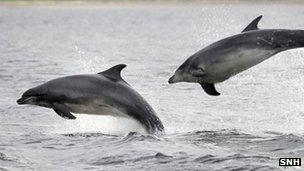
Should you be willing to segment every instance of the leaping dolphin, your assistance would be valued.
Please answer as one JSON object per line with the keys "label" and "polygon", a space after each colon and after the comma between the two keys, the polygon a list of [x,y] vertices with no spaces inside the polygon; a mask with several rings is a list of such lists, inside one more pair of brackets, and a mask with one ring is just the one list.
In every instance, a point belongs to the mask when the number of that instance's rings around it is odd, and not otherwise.
{"label": "leaping dolphin", "polygon": [[75,75],[54,79],[36,87],[27,90],[17,102],[19,104],[28,104],[51,108],[60,116],[67,119],[77,119],[71,112],[76,113],[80,113],[102,115],[113,115],[133,118],[142,124],[148,133],[152,134],[160,132],[164,130],[163,124],[157,116],[155,112],[142,96],[132,89],[128,83],[121,78],[121,70],[127,66],[124,64],[120,64],[98,74],[84,75]]}
{"label": "leaping dolphin", "polygon": [[168,83],[185,82],[190,82],[199,83],[207,94],[217,96],[221,94],[215,89],[214,84],[222,82],[235,75],[263,61],[280,52],[296,48],[304,47],[304,30],[271,29],[259,29],[257,25],[262,17],[262,15],[253,20],[241,33],[218,41],[197,52],[191,56],[176,70],[174,75],[169,79]]}

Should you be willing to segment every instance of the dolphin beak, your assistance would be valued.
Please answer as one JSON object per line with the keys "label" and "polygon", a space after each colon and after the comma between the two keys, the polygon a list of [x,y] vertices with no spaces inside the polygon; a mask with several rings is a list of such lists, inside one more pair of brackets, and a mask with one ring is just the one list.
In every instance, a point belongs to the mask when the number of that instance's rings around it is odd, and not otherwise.
{"label": "dolphin beak", "polygon": [[174,74],[173,76],[169,78],[168,83],[170,84],[175,83],[174,78]]}
{"label": "dolphin beak", "polygon": [[30,96],[32,97],[21,97],[21,98],[17,100],[17,102],[19,105],[26,104],[28,103],[26,102],[28,102],[34,98],[35,97]]}

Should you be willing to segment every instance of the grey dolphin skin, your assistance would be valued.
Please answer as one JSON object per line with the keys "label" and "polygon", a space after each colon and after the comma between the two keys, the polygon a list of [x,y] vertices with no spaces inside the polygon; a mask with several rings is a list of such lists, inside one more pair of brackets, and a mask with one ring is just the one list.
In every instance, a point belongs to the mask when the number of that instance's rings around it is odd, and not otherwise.
{"label": "grey dolphin skin", "polygon": [[280,52],[296,48],[304,47],[304,30],[271,29],[258,29],[257,25],[262,17],[261,15],[255,19],[239,34],[223,39],[212,44],[197,52],[191,56],[178,68],[173,76],[169,79],[168,83],[185,82],[190,82],[199,83],[207,94],[215,96],[220,95],[215,88],[214,84],[222,82],[235,75],[263,61]]}
{"label": "grey dolphin skin", "polygon": [[130,117],[141,123],[150,134],[163,132],[164,128],[162,123],[151,106],[147,103],[143,97],[134,90],[131,87],[127,82],[123,80],[120,73],[122,69],[127,66],[123,64],[119,64],[107,70],[97,74],[85,75],[74,75],[55,79],[33,88],[27,90],[17,102],[19,104],[28,104],[51,108],[60,116],[67,119],[76,119],[76,117],[70,113],[80,113],[102,115],[113,115]]}

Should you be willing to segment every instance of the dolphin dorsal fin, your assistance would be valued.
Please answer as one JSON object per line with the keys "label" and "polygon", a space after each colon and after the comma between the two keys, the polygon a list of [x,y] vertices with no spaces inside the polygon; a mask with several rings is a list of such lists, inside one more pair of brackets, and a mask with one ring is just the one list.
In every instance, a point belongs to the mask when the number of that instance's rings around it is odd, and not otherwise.
{"label": "dolphin dorsal fin", "polygon": [[101,75],[102,75],[110,79],[118,81],[119,80],[123,80],[121,76],[121,70],[127,66],[124,64],[119,64],[117,65],[116,65],[107,70],[106,70],[102,72],[97,73]]}
{"label": "dolphin dorsal fin", "polygon": [[254,30],[258,30],[259,29],[258,26],[257,26],[262,17],[262,15],[261,15],[256,18],[248,25],[247,26],[242,32],[244,32]]}

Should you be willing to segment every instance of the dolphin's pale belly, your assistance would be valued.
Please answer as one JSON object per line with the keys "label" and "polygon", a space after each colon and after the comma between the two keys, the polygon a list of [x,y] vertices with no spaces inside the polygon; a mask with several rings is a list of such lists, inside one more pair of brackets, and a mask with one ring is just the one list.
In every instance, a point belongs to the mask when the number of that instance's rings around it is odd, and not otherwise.
{"label": "dolphin's pale belly", "polygon": [[226,55],[219,57],[219,58],[214,64],[209,66],[208,72],[213,80],[211,81],[217,82],[221,82],[227,79],[232,76],[237,74],[261,62],[269,58],[278,52],[274,50],[254,49],[241,49],[235,53],[230,53]]}
{"label": "dolphin's pale belly", "polygon": [[66,104],[73,114],[74,113],[90,114],[95,115],[109,115],[117,117],[125,117],[129,118],[129,116],[116,108],[106,104],[104,104],[101,102],[97,100],[92,102],[87,105],[85,104],[80,104],[66,103]]}

